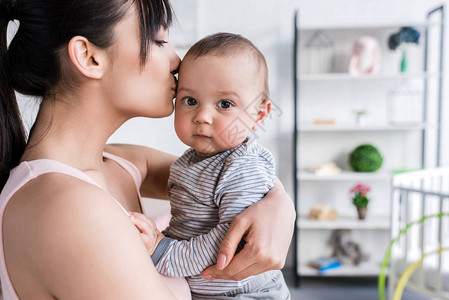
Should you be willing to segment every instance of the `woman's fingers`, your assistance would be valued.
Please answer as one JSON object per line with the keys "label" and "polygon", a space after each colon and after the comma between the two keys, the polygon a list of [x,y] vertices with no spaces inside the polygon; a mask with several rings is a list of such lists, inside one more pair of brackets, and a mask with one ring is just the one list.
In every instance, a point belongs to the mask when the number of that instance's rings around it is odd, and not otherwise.
{"label": "woman's fingers", "polygon": [[[219,255],[217,258],[217,265],[207,268],[203,273],[203,277],[207,279],[223,279],[240,280],[270,270],[281,269],[284,265],[293,231],[295,218],[296,215],[291,200],[283,189],[279,182],[262,200],[250,206],[233,219],[229,230],[220,247]],[[234,255],[236,249],[242,238],[246,241],[244,247],[238,254]]]}
{"label": "woman's fingers", "polygon": [[251,276],[253,276],[270,270],[268,269],[261,268],[260,264],[254,263],[256,264],[248,265],[243,269],[242,269],[238,272],[231,275],[223,270],[214,269],[215,266],[211,266],[210,274],[204,275],[203,274],[203,278],[208,280],[221,279],[237,281],[240,281]]}
{"label": "woman's fingers", "polygon": [[228,266],[230,261],[232,260],[239,244],[242,239],[246,233],[249,227],[247,222],[245,220],[247,219],[241,219],[237,215],[232,222],[228,231],[220,245],[219,253],[217,259],[217,266],[218,270],[222,270]]}
{"label": "woman's fingers", "polygon": [[256,260],[246,254],[247,251],[243,250],[239,254],[235,255],[230,264],[224,269],[219,269],[217,265],[213,265],[204,270],[202,274],[203,278],[208,279],[216,279],[237,280],[241,280],[247,277],[256,274],[252,273],[245,277],[241,277],[240,275],[245,274],[245,270],[251,267],[255,264],[257,264]]}
{"label": "woman's fingers", "polygon": [[[280,269],[283,267],[283,260],[279,257],[273,254],[273,250],[262,247],[258,244],[254,244],[250,242],[244,245],[244,248],[237,254],[236,254],[225,269],[219,269],[217,265],[208,267],[203,273],[203,278],[208,279],[218,279],[235,280],[239,281],[251,276],[265,272],[269,270]],[[250,237],[250,239],[257,239],[257,237]]]}

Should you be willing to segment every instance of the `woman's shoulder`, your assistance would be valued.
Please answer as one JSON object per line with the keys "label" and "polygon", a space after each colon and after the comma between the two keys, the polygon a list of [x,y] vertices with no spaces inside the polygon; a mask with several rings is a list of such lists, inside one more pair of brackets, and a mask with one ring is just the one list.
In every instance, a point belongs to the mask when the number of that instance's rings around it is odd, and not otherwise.
{"label": "woman's shoulder", "polygon": [[61,198],[65,199],[69,201],[76,198],[81,195],[87,193],[94,193],[102,190],[90,183],[71,175],[57,172],[50,172],[38,176],[27,183],[13,195],[12,199],[19,199],[26,198],[26,201],[40,202],[39,204],[45,205],[46,203],[50,205]]}
{"label": "woman's shoulder", "polygon": [[[84,255],[88,245],[91,251],[100,251],[101,247],[96,248],[95,240],[103,233],[102,228],[115,231],[123,227],[124,222],[119,220],[128,218],[109,195],[98,187],[73,177],[58,173],[44,174],[29,182],[14,195],[7,205],[3,218],[3,232],[6,250],[19,256],[27,265],[31,266],[30,271],[39,270],[46,273],[49,265],[54,267],[53,272],[48,274],[52,281],[58,282],[57,273],[62,277],[65,271],[61,268],[76,269],[76,264],[82,261],[76,261],[78,255]],[[17,261],[10,259],[11,266],[17,265]]]}
{"label": "woman's shoulder", "polygon": [[112,198],[112,197],[99,187],[74,177],[58,173],[48,173],[40,176],[26,184],[13,195],[8,203],[3,216],[4,220],[4,226],[16,226],[23,227],[26,232],[32,232],[36,230],[40,230],[37,236],[41,238],[46,235],[51,236],[55,234],[55,231],[72,230],[77,226],[81,227],[85,224],[84,220],[91,215],[111,212],[116,211],[126,217],[123,211]]}
{"label": "woman's shoulder", "polygon": [[118,207],[117,205],[107,193],[98,187],[92,184],[71,176],[60,173],[46,173],[30,181],[13,195],[6,208],[4,216],[7,220],[10,215],[15,219],[20,219],[22,223],[32,225],[36,222],[41,222],[50,223],[58,221],[61,216],[72,219],[72,223],[78,215],[87,213],[93,209],[106,209],[112,205]]}
{"label": "woman's shoulder", "polygon": [[[8,263],[11,267],[22,271],[16,278],[20,279],[23,274],[31,274],[32,278],[40,278],[43,287],[62,297],[68,293],[82,299],[89,295],[89,298],[99,299],[99,293],[111,292],[110,298],[114,296],[109,288],[115,282],[125,282],[128,287],[133,286],[131,273],[137,269],[142,278],[153,278],[155,273],[142,265],[150,266],[149,257],[141,241],[137,231],[124,212],[106,192],[91,184],[60,174],[53,173],[40,176],[22,188],[11,200],[5,213],[3,236],[7,239],[6,250],[15,255],[9,256]],[[109,270],[107,276],[97,276],[105,270]],[[119,288],[119,293],[127,290]]]}

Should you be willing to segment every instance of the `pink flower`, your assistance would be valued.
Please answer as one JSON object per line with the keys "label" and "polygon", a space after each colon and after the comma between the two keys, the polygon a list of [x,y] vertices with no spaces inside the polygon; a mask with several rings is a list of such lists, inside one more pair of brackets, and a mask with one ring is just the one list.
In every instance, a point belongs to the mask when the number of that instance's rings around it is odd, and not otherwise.
{"label": "pink flower", "polygon": [[363,197],[366,197],[366,194],[372,189],[368,186],[360,183],[354,186],[354,187],[350,189],[350,193],[354,193],[359,194]]}

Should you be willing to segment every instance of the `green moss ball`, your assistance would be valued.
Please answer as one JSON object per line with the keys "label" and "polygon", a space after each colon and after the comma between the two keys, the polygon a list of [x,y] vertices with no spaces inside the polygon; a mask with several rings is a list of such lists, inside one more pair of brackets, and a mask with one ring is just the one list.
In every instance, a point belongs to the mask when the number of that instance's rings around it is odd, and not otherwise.
{"label": "green moss ball", "polygon": [[373,146],[368,144],[364,144],[357,147],[350,153],[349,159],[349,163],[353,170],[357,172],[374,172],[381,168],[383,162],[383,158],[377,148]]}

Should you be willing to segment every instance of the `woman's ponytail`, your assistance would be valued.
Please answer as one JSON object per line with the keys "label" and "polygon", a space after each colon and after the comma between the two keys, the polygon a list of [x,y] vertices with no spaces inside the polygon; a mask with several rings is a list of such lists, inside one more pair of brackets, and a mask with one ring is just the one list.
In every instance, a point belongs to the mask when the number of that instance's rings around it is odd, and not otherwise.
{"label": "woman's ponytail", "polygon": [[8,178],[11,169],[17,166],[24,151],[26,145],[25,134],[14,90],[11,85],[9,74],[9,67],[6,56],[7,52],[7,28],[9,21],[15,19],[17,10],[16,9],[16,0],[0,0],[0,90],[0,190],[3,188]]}

